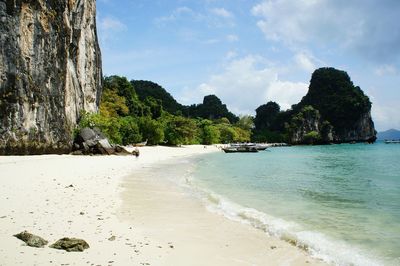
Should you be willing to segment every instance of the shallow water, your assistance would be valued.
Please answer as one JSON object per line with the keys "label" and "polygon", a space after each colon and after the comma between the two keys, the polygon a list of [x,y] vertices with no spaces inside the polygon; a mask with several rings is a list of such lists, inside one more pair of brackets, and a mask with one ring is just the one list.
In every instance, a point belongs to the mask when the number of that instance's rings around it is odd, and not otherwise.
{"label": "shallow water", "polygon": [[266,232],[291,242],[307,250],[313,255],[333,264],[344,265],[400,265],[400,145],[378,143],[373,145],[357,144],[352,145],[348,144],[324,146],[304,146],[272,148],[268,151],[252,154],[233,154],[217,153],[199,157],[195,161],[187,162],[186,173],[183,182],[204,199],[211,210],[222,213],[229,218],[250,224]]}

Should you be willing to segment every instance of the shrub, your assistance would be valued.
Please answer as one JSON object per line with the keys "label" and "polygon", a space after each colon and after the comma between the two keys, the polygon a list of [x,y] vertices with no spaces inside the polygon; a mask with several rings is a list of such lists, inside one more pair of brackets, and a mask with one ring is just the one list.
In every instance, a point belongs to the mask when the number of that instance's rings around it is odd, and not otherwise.
{"label": "shrub", "polygon": [[321,141],[321,137],[319,133],[315,131],[311,131],[304,135],[304,142],[308,144],[315,144],[320,142]]}

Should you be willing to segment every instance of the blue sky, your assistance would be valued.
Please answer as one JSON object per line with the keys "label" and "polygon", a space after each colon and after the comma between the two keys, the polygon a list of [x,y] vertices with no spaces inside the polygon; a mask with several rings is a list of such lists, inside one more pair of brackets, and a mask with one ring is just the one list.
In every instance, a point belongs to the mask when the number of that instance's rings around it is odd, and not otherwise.
{"label": "blue sky", "polygon": [[200,103],[205,95],[216,94],[235,114],[253,114],[258,106],[272,100],[278,102],[284,110],[296,103],[306,94],[312,71],[318,67],[331,66],[347,71],[355,84],[361,87],[373,103],[372,115],[377,129],[400,128],[400,27],[398,22],[400,14],[400,1],[394,0],[174,0],[97,0],[97,24],[103,59],[103,71],[105,75],[122,75],[130,79],[152,80],[165,88],[182,104]]}

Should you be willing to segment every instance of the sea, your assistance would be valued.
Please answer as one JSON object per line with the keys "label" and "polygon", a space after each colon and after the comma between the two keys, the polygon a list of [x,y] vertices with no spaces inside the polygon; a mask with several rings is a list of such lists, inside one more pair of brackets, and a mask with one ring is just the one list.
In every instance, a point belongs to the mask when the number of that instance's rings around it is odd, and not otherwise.
{"label": "sea", "polygon": [[386,144],[379,142],[374,144],[340,144],[321,146],[308,146],[274,147],[258,153],[241,153],[227,154],[220,152],[203,155],[184,160],[178,166],[170,167],[168,176],[195,196],[202,200],[209,210],[223,215],[227,218],[250,225],[268,234],[279,238],[309,252],[311,256],[321,259],[333,265],[400,265],[400,144]]}

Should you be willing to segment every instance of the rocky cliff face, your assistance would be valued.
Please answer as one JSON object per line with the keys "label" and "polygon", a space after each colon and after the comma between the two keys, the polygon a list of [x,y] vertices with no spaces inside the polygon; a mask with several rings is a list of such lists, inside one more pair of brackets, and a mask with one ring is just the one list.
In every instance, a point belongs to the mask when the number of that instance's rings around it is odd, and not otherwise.
{"label": "rocky cliff face", "polygon": [[102,74],[101,69],[101,56],[96,33],[96,9],[95,0],[56,0],[52,1],[40,0],[2,0],[0,6],[0,154],[24,154],[69,152],[72,144],[72,133],[82,110],[96,112],[100,99]]}
{"label": "rocky cliff face", "polygon": [[369,111],[362,114],[358,120],[354,123],[353,127],[347,129],[341,132],[335,132],[334,137],[334,142],[340,143],[341,142],[350,142],[354,141],[359,142],[375,142],[376,138],[376,131],[374,127],[374,123],[371,117],[371,112]]}
{"label": "rocky cliff face", "polygon": [[362,115],[360,119],[350,128],[347,128],[337,133],[328,121],[323,121],[319,115],[309,115],[300,120],[296,121],[295,125],[292,124],[292,127],[289,132],[290,142],[292,144],[318,144],[337,143],[360,142],[374,142],[376,139],[376,132],[374,128],[374,124],[371,117],[370,112],[369,112]]}
{"label": "rocky cliff face", "polygon": [[322,122],[321,116],[319,111],[315,109],[311,106],[304,106],[301,111],[292,117],[289,129],[290,143],[295,144],[310,144],[325,143],[329,143],[333,141],[333,136],[332,127],[329,122],[326,121]]}

